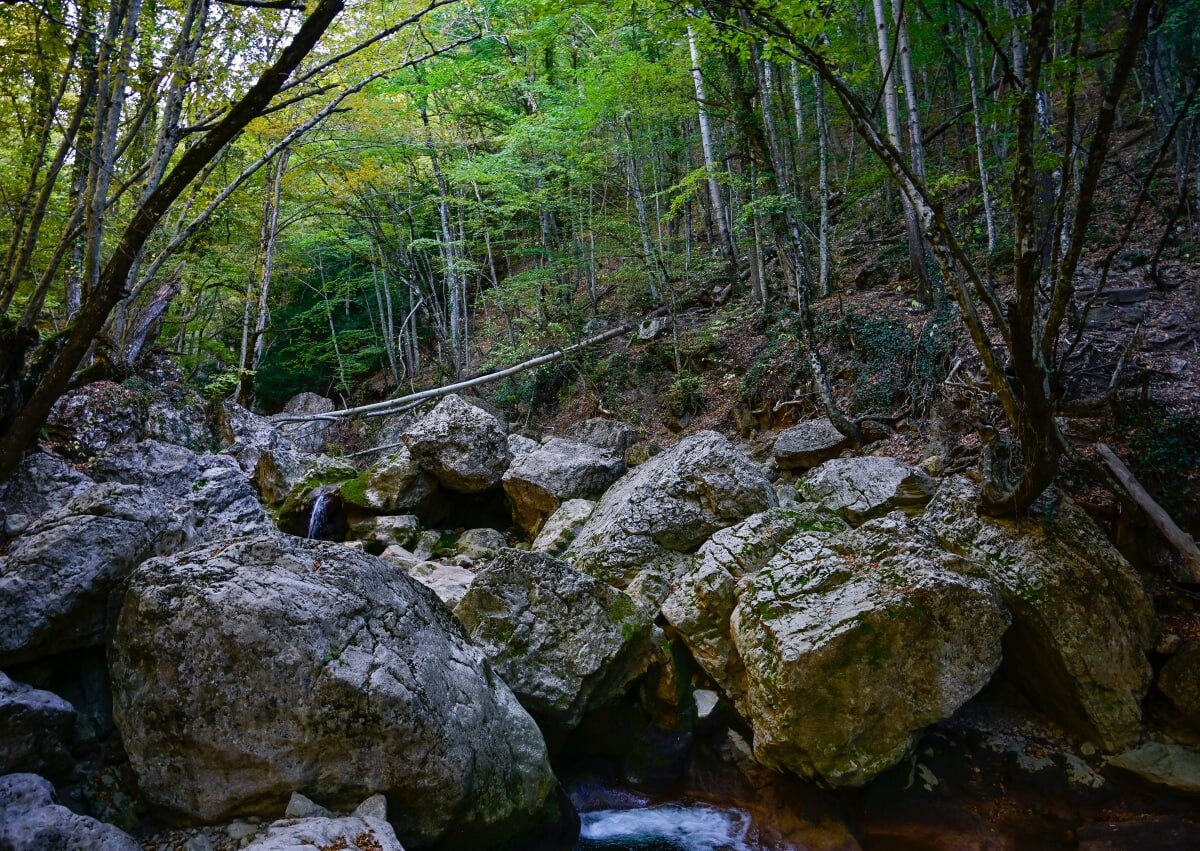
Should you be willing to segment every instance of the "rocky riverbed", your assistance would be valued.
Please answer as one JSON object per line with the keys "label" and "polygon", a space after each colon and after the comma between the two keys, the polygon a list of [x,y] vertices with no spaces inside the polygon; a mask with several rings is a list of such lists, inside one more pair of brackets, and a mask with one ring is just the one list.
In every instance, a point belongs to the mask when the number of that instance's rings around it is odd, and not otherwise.
{"label": "rocky riverbed", "polygon": [[[649,459],[636,451],[636,430],[604,419],[535,441],[468,399],[448,396],[425,415],[388,424],[387,446],[358,463],[321,454],[331,433],[324,427],[282,427],[228,403],[209,417],[197,401],[175,394],[133,399],[122,385],[98,384],[62,401],[52,423],[58,441],[30,455],[0,491],[0,611],[0,847],[35,848],[44,840],[109,849],[440,848],[860,848],[1195,847],[1200,767],[1200,651],[1190,635],[1164,631],[1143,579],[1069,496],[1051,490],[1020,524],[979,518],[973,479],[874,455],[852,456],[824,423],[780,434],[773,457],[758,458],[717,432],[696,432]],[[1169,613],[1171,625],[1194,621],[1186,605]]]}

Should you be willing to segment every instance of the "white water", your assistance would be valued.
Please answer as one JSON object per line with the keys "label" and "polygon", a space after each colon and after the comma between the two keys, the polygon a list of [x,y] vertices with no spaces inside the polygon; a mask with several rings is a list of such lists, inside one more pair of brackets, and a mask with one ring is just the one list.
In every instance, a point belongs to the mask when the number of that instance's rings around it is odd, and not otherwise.
{"label": "white water", "polygon": [[723,809],[699,804],[691,805],[669,804],[638,809],[602,810],[581,813],[581,849],[621,849],[653,851],[756,851],[757,845],[751,845],[748,839],[751,823],[749,815],[739,810]]}
{"label": "white water", "polygon": [[307,532],[307,539],[319,539],[324,531],[329,511],[329,506],[332,501],[332,495],[327,491],[318,492],[313,505]]}

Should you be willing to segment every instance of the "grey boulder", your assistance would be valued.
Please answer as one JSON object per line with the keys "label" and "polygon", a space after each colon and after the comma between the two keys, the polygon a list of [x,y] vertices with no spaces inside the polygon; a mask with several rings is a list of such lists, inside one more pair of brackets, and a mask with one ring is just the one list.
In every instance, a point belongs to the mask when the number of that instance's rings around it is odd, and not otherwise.
{"label": "grey boulder", "polygon": [[201,467],[198,456],[186,447],[148,439],[130,444],[118,444],[107,449],[90,466],[91,477],[100,482],[115,482],[154,488],[166,496],[173,499],[191,494],[198,481]]}
{"label": "grey boulder", "polygon": [[714,532],[777,504],[774,490],[761,469],[719,434],[707,430],[690,436],[626,474],[607,491],[563,557],[580,570],[618,587],[627,587],[649,562],[664,562],[671,573],[685,562],[670,555],[691,553]]}
{"label": "grey boulder", "polygon": [[732,696],[754,729],[754,754],[761,763],[834,785],[860,785],[903,759],[923,727],[949,717],[988,682],[1001,663],[1001,637],[1010,623],[1008,615],[988,582],[954,573],[955,564],[899,514],[893,514],[831,537],[796,536],[752,579],[731,619],[732,640],[745,668],[746,692]]}
{"label": "grey boulder", "polygon": [[72,498],[93,485],[95,480],[69,466],[64,460],[44,452],[36,451],[26,455],[11,476],[0,484],[0,514],[6,515],[11,528],[0,528],[0,538],[17,535],[24,531],[32,520],[49,511],[62,507]]}
{"label": "grey boulder", "polygon": [[535,533],[547,518],[564,502],[571,499],[596,499],[626,471],[624,456],[590,445],[551,437],[535,450],[518,456],[503,475],[502,483],[512,505],[514,518],[523,531]]}
{"label": "grey boulder", "polygon": [[414,458],[447,489],[463,493],[474,493],[497,487],[512,458],[504,425],[493,415],[455,395],[449,395],[405,432],[403,438]]}
{"label": "grey boulder", "polygon": [[924,474],[889,457],[862,456],[829,460],[814,469],[796,485],[802,500],[818,503],[841,514],[846,520],[855,525],[895,509],[918,512],[929,500],[933,491],[933,484]]}
{"label": "grey boulder", "polygon": [[799,470],[811,468],[837,456],[850,445],[850,440],[836,429],[827,417],[802,422],[779,433],[772,447],[772,454],[781,470]]}
{"label": "grey boulder", "polygon": [[1119,751],[1135,743],[1141,731],[1141,703],[1152,677],[1146,653],[1153,645],[1156,622],[1151,602],[1137,574],[1084,512],[1068,498],[1051,490],[1036,505],[1032,515],[1017,522],[982,518],[977,513],[978,488],[963,476],[945,479],[920,522],[941,540],[942,546],[965,557],[973,570],[999,587],[1014,624],[1005,641],[1006,667],[1041,709],[1071,731],[1109,751]]}
{"label": "grey boulder", "polygon": [[0,664],[7,665],[73,649],[100,646],[105,639],[107,597],[138,563],[152,555],[174,551],[188,540],[192,532],[187,515],[177,515],[156,490],[129,485],[110,483],[97,485],[73,498],[63,507],[44,516],[14,543],[0,572],[0,610],[6,615],[0,622]]}
{"label": "grey boulder", "polygon": [[564,502],[546,519],[532,544],[530,549],[556,556],[564,552],[577,535],[595,508],[596,503],[589,500],[571,499]]}
{"label": "grey boulder", "polygon": [[624,593],[543,554],[507,549],[486,569],[478,574],[455,611],[472,641],[484,650],[496,672],[505,680],[525,706],[540,717],[568,727],[576,726],[586,712],[617,696],[649,665],[653,610],[640,605]]}
{"label": "grey boulder", "polygon": [[333,809],[346,809],[380,791],[405,844],[467,847],[506,840],[538,825],[557,805],[544,742],[535,724],[446,609],[428,590],[377,558],[338,544],[277,535],[234,540],[144,562],[127,582],[109,653],[115,718],[143,795],[151,802],[194,820],[213,822],[241,815],[274,815],[282,811],[293,791],[301,791]]}
{"label": "grey boulder", "polygon": [[275,528],[260,500],[253,483],[232,458],[224,455],[200,455],[201,472],[188,497],[197,540],[208,541],[266,532]]}
{"label": "grey boulder", "polygon": [[[309,453],[319,453],[325,449],[332,429],[337,423],[331,420],[314,419],[307,421],[278,423],[277,427],[282,434],[293,442],[301,451]],[[292,397],[285,405],[280,417],[281,419],[296,416],[327,414],[335,410],[336,406],[333,400],[311,392],[302,392]]]}
{"label": "grey boulder", "polygon": [[400,445],[389,450],[362,474],[339,485],[339,490],[345,503],[367,511],[397,515],[411,514],[424,506],[437,490],[437,483],[416,461],[406,446]]}
{"label": "grey boulder", "polygon": [[8,851],[140,851],[140,844],[116,827],[76,813],[55,802],[54,787],[46,780],[34,774],[18,773],[0,777],[0,847]]}
{"label": "grey boulder", "polygon": [[64,745],[69,742],[75,717],[75,709],[70,703],[55,694],[16,682],[0,672],[0,744],[0,775],[16,771],[44,771],[48,760],[57,760],[64,752]]}
{"label": "grey boulder", "polygon": [[404,851],[392,827],[387,821],[372,817],[349,816],[345,817],[317,817],[276,821],[269,826],[265,835],[242,847],[250,851],[301,851],[305,849],[369,849],[373,851]]}

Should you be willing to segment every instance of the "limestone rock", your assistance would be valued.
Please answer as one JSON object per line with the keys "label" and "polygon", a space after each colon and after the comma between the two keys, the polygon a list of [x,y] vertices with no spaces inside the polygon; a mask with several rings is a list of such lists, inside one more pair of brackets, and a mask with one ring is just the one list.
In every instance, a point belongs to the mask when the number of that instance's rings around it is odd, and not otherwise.
{"label": "limestone rock", "polygon": [[804,422],[780,432],[773,445],[772,453],[780,468],[784,470],[808,469],[836,457],[850,445],[850,440],[836,429],[827,417]]}
{"label": "limestone rock", "polygon": [[[628,585],[648,562],[662,559],[664,553],[691,553],[714,532],[776,504],[775,491],[758,466],[716,432],[705,431],[686,437],[671,449],[656,456],[626,474],[605,493],[565,556],[576,568],[619,587]],[[677,560],[665,559],[673,572]]]}
{"label": "limestone rock", "polygon": [[99,484],[73,498],[64,507],[45,515],[11,546],[0,580],[0,664],[7,665],[77,648],[99,646],[105,639],[107,596],[139,562],[153,554],[174,551],[192,534],[186,518],[171,512],[162,495],[152,489],[113,483]]}
{"label": "limestone rock", "polygon": [[374,851],[405,851],[388,821],[372,817],[349,816],[345,817],[314,817],[298,819],[287,819],[275,822],[268,827],[266,835],[244,846],[248,851],[301,851],[305,849],[370,849]]}
{"label": "limestone rock", "polygon": [[8,851],[111,851],[139,851],[140,844],[116,827],[73,812],[66,807],[55,803],[54,788],[48,781],[34,774],[18,773],[0,777],[0,847]]}
{"label": "limestone rock", "polygon": [[227,447],[223,452],[235,459],[243,471],[252,478],[264,502],[273,505],[282,503],[293,488],[304,480],[308,459],[295,444],[268,421],[227,400],[220,412],[220,427],[222,438]]}
{"label": "limestone rock", "polygon": [[1158,688],[1179,711],[1182,718],[1194,728],[1200,729],[1200,642],[1188,642],[1183,644],[1171,659],[1163,667],[1158,678]]}
{"label": "limestone rock", "polygon": [[837,512],[854,525],[897,508],[908,511],[918,510],[928,502],[933,490],[932,482],[921,472],[888,457],[862,456],[829,460],[814,469],[797,485],[799,493],[805,500],[818,503]]}
{"label": "limestone rock", "polygon": [[421,418],[405,432],[403,438],[414,458],[447,489],[464,493],[475,493],[497,486],[512,457],[503,425],[496,417],[455,395],[444,398],[432,411]]}
{"label": "limestone rock", "polygon": [[524,454],[538,450],[541,445],[538,441],[521,434],[515,433],[508,435],[507,441],[511,456],[514,460]]}
{"label": "limestone rock", "polygon": [[1111,752],[1133,745],[1140,733],[1141,705],[1152,675],[1145,653],[1153,646],[1156,623],[1151,603],[1136,572],[1081,509],[1066,497],[1050,491],[1035,506],[1034,516],[1013,522],[982,518],[977,513],[978,488],[962,476],[944,480],[920,523],[931,530],[947,548],[966,557],[975,571],[999,587],[1014,623],[1005,640],[1006,668],[1045,711],[1069,730]]}
{"label": "limestone rock", "polygon": [[563,502],[545,521],[531,547],[535,551],[545,552],[549,555],[556,556],[564,552],[584,525],[597,504],[589,500],[571,499]]}
{"label": "limestone rock", "polygon": [[465,595],[476,578],[476,574],[467,568],[456,565],[422,560],[411,565],[407,569],[408,575],[427,587],[450,609],[455,608]]}
{"label": "limestone rock", "polygon": [[1180,746],[1154,742],[1149,742],[1111,758],[1107,765],[1135,774],[1152,783],[1168,787],[1179,792],[1200,793],[1200,752]]}
{"label": "limestone rock", "polygon": [[1001,637],[1010,621],[995,592],[986,582],[954,573],[934,543],[925,541],[900,514],[893,514],[823,540],[799,535],[753,577],[731,620],[734,643],[746,670],[747,693],[732,695],[753,728],[755,757],[766,765],[837,785],[860,785],[901,760],[924,727],[950,716],[987,683],[1001,662]]}
{"label": "limestone rock", "polygon": [[185,447],[148,439],[136,443],[118,444],[106,449],[90,466],[91,477],[100,482],[115,482],[154,488],[170,499],[174,499],[191,494],[200,477],[200,461],[196,453]]}
{"label": "limestone rock", "polygon": [[349,809],[370,794],[383,793],[404,842],[462,847],[506,840],[538,824],[557,805],[544,743],[536,726],[449,613],[428,590],[376,558],[337,544],[276,535],[241,539],[144,562],[128,580],[110,648],[115,717],[141,790],[148,801],[190,818],[211,822],[241,815],[276,815],[296,789],[335,809]]}
{"label": "limestone rock", "polygon": [[350,524],[350,533],[352,538],[360,540],[373,552],[393,546],[405,548],[413,544],[421,530],[419,518],[414,515],[384,515],[368,517]]}
{"label": "limestone rock", "polygon": [[773,508],[750,517],[740,523],[717,532],[700,548],[689,570],[674,583],[670,594],[661,606],[663,615],[679,634],[700,666],[728,693],[745,692],[744,670],[731,638],[730,619],[736,607],[742,578],[755,573],[764,566],[795,536],[804,532],[805,547],[849,527],[833,513],[810,504],[795,508]]}
{"label": "limestone rock", "polygon": [[[325,450],[330,432],[338,424],[330,420],[314,420],[305,422],[281,422],[277,426],[281,434],[293,442],[301,451],[309,453],[318,453]],[[284,406],[282,416],[325,414],[335,410],[336,406],[333,400],[311,392],[302,392],[292,397]]]}
{"label": "limestone rock", "polygon": [[232,458],[222,455],[206,455],[200,457],[201,472],[189,496],[194,526],[198,540],[207,541],[266,532],[275,528],[260,500],[252,482]]}
{"label": "limestone rock", "polygon": [[590,418],[572,425],[564,435],[569,440],[590,445],[616,453],[623,458],[626,451],[639,440],[638,432],[634,427],[621,421],[603,418]]}
{"label": "limestone rock", "polygon": [[0,749],[0,775],[16,771],[42,771],[49,761],[57,761],[70,739],[75,718],[75,709],[71,704],[57,695],[22,683],[15,682],[0,671]]}
{"label": "limestone rock", "polygon": [[[24,531],[30,521],[47,512],[62,507],[73,497],[91,487],[95,482],[88,476],[75,470],[58,457],[40,451],[27,454],[9,479],[0,483],[0,511],[6,514],[15,527],[8,534],[14,535]],[[0,538],[4,537],[4,529],[0,528]],[[18,525],[15,521],[16,516],[22,518]]]}
{"label": "limestone rock", "polygon": [[503,534],[495,529],[483,528],[465,530],[455,542],[455,548],[459,554],[473,559],[490,557],[507,546],[507,542]]}
{"label": "limestone rock", "polygon": [[55,403],[47,419],[46,428],[52,435],[66,440],[70,451],[77,457],[91,457],[114,445],[135,442],[145,437],[144,426],[148,403],[136,390],[110,381],[99,381],[84,385],[66,394]]}
{"label": "limestone rock", "polygon": [[546,555],[507,549],[485,570],[479,573],[455,612],[473,642],[484,650],[493,667],[530,711],[567,727],[577,725],[584,713],[617,696],[647,665],[653,610],[637,605],[629,596]]}
{"label": "limestone rock", "polygon": [[523,454],[514,460],[502,477],[503,486],[512,504],[514,517],[518,525],[527,532],[534,532],[566,499],[596,499],[627,470],[623,457],[587,444],[577,443],[551,437],[535,451]]}
{"label": "limestone rock", "polygon": [[435,492],[436,483],[418,464],[405,445],[390,450],[362,475],[341,484],[339,489],[346,504],[370,511],[391,514],[411,514],[424,505]]}

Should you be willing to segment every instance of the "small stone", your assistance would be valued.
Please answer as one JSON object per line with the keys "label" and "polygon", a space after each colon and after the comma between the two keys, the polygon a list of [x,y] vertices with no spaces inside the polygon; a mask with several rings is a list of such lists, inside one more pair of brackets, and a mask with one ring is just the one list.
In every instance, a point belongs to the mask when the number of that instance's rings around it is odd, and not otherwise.
{"label": "small stone", "polygon": [[293,792],[284,813],[286,818],[296,818],[323,817],[331,815],[330,812],[299,792]]}
{"label": "small stone", "polygon": [[1091,757],[1096,754],[1097,750],[1094,744],[1085,740],[1080,746],[1080,751],[1082,755]]}
{"label": "small stone", "polygon": [[240,841],[256,834],[258,829],[256,825],[244,820],[238,820],[233,822],[226,828],[226,832],[229,837],[236,841]]}
{"label": "small stone", "polygon": [[384,795],[378,793],[366,799],[353,811],[352,815],[357,817],[366,818],[375,818],[384,821],[387,819],[387,803]]}
{"label": "small stone", "polygon": [[1155,647],[1155,652],[1165,656],[1171,656],[1177,653],[1183,642],[1182,637],[1176,633],[1167,632],[1161,635]]}
{"label": "small stone", "polygon": [[693,698],[696,708],[697,720],[702,722],[707,720],[712,716],[716,709],[719,702],[719,696],[715,691],[704,689],[696,689],[693,694]]}

